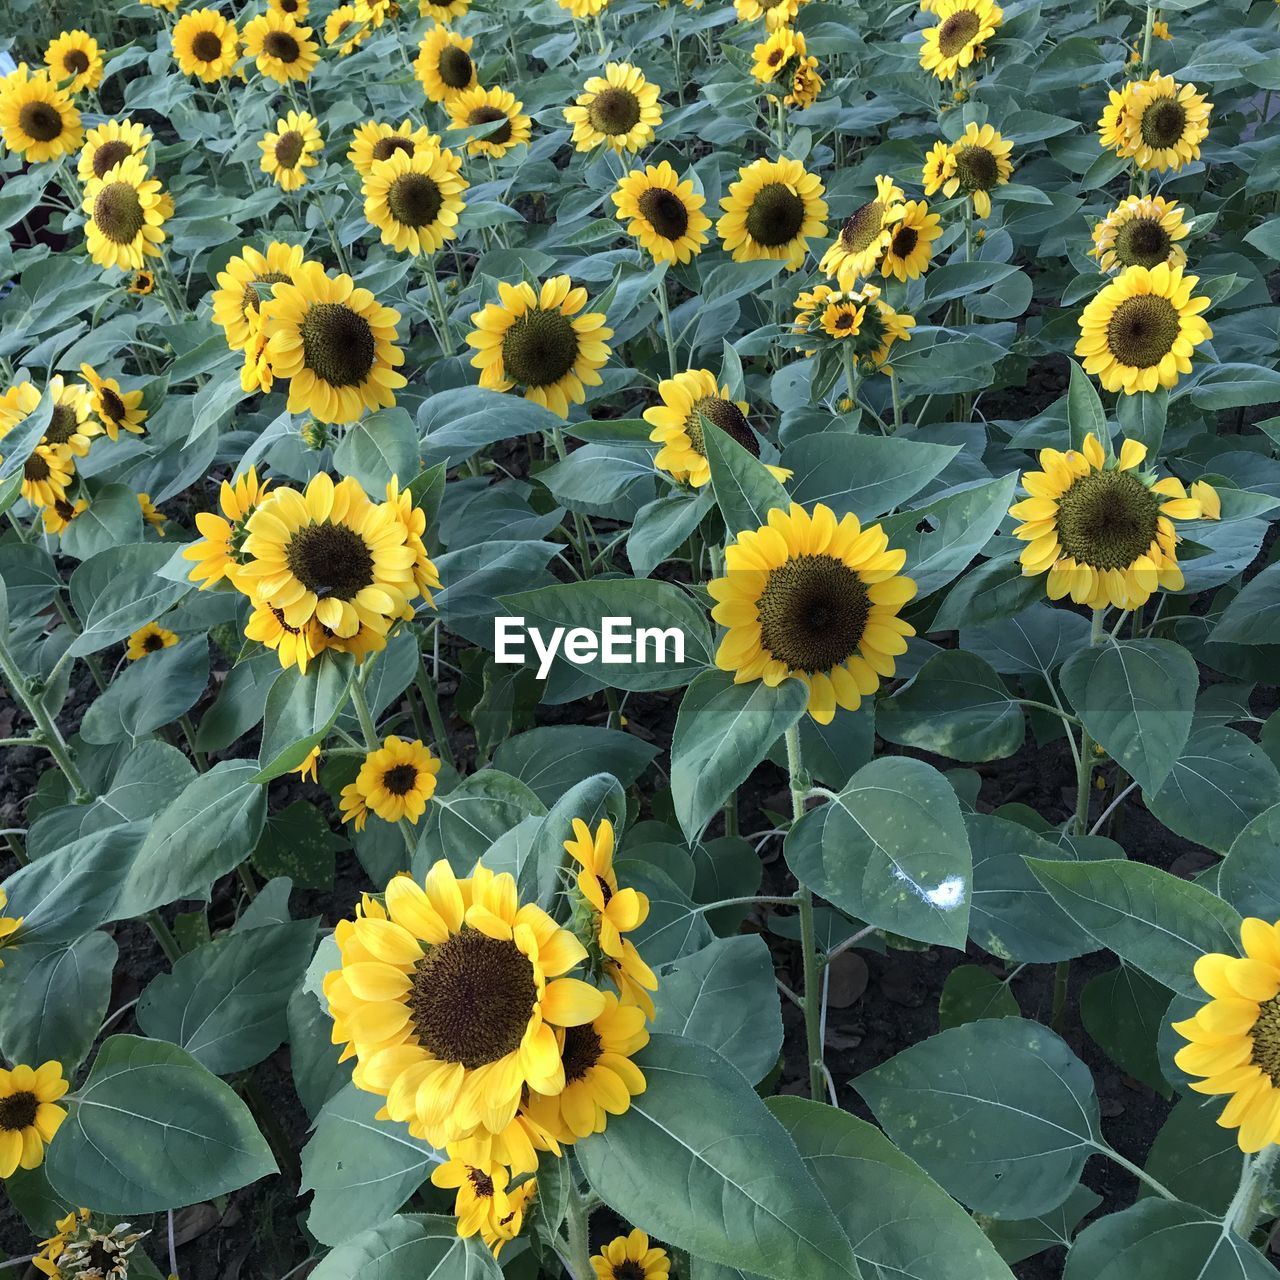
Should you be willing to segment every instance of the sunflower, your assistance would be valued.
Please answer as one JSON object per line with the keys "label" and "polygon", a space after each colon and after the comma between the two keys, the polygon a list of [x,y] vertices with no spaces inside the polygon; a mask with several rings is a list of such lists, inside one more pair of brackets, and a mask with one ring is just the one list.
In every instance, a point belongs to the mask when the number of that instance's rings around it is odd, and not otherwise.
{"label": "sunflower", "polygon": [[1087,372],[1097,376],[1105,389],[1131,394],[1175,387],[1179,375],[1190,372],[1193,349],[1211,338],[1213,332],[1200,315],[1210,304],[1210,298],[1191,296],[1200,278],[1183,274],[1182,269],[1162,263],[1151,269],[1133,265],[1101,289],[1085,308],[1079,320],[1081,335],[1075,349]]}
{"label": "sunflower", "polygon": [[670,1262],[667,1253],[662,1249],[651,1245],[649,1237],[638,1229],[633,1229],[628,1235],[616,1237],[590,1260],[598,1280],[668,1280],[670,1273]]}
{"label": "sunflower", "polygon": [[271,299],[271,286],[280,283],[291,283],[304,260],[304,249],[300,246],[274,241],[267,246],[265,255],[248,245],[243,246],[239,254],[231,257],[216,279],[218,287],[212,295],[213,319],[223,330],[231,349],[244,349],[250,338],[250,315],[259,311],[262,303]]}
{"label": "sunflower", "polygon": [[365,24],[360,20],[354,5],[343,4],[331,12],[326,19],[323,33],[326,44],[337,47],[338,57],[346,57],[362,44],[369,34]]}
{"label": "sunflower", "polygon": [[17,70],[0,80],[0,133],[7,148],[32,163],[59,158],[78,149],[84,137],[79,113],[68,95],[57,87],[45,72],[29,73],[26,64],[20,64]]}
{"label": "sunflower", "polygon": [[243,349],[243,362],[240,377],[241,389],[247,394],[270,392],[274,384],[274,369],[271,359],[266,325],[260,310],[248,314],[249,337]]}
{"label": "sunflower", "polygon": [[144,434],[143,423],[148,415],[142,407],[143,391],[123,391],[115,378],[102,378],[90,364],[82,363],[81,374],[88,387],[86,395],[89,410],[95,417],[101,429],[112,442],[116,441],[120,431],[138,435]]}
{"label": "sunflower", "polygon": [[168,13],[173,13],[177,7],[178,0],[139,0],[137,1],[145,7],[159,9]]}
{"label": "sunflower", "polygon": [[427,605],[433,607],[434,603],[431,591],[441,589],[441,582],[437,568],[428,555],[424,541],[426,530],[426,514],[422,509],[414,506],[412,492],[399,488],[398,477],[394,475],[386,487],[386,504],[404,529],[406,544],[414,556],[412,570],[415,589]]}
{"label": "sunflower", "polygon": [[866,305],[857,302],[841,294],[835,294],[823,310],[819,318],[819,323],[822,329],[829,337],[839,340],[853,339],[860,335],[866,312]]}
{"label": "sunflower", "polygon": [[154,290],[155,284],[154,274],[147,270],[143,269],[134,272],[126,287],[129,293],[136,296],[147,296]]}
{"label": "sunflower", "polygon": [[1007,184],[1013,171],[1009,156],[1013,146],[990,125],[978,126],[971,121],[959,139],[948,147],[945,143],[936,143],[926,160],[922,175],[926,195],[932,195],[941,187],[945,196],[951,197],[958,191],[972,199],[975,213],[982,218],[989,216],[991,208],[990,191],[996,187]]}
{"label": "sunflower", "polygon": [[367,177],[376,163],[386,160],[399,151],[412,155],[425,148],[439,148],[441,139],[423,127],[415,125],[407,118],[398,126],[372,121],[365,122],[356,128],[347,156],[361,178]]}
{"label": "sunflower", "polygon": [[821,260],[820,269],[831,278],[836,278],[842,290],[852,289],[859,278],[870,275],[876,268],[889,245],[895,225],[903,219],[905,194],[889,176],[876,175],[876,196],[861,206],[844,222],[838,235]]}
{"label": "sunflower", "polygon": [[1190,227],[1183,221],[1184,211],[1180,205],[1161,196],[1142,196],[1132,195],[1121,201],[1093,230],[1094,248],[1090,251],[1104,271],[1114,271],[1137,265],[1150,269],[1162,263],[1172,267],[1184,267],[1187,260],[1185,251],[1177,242],[1189,235]]}
{"label": "sunflower", "polygon": [[688,263],[706,243],[711,221],[702,211],[705,204],[705,197],[695,192],[691,179],[682,179],[665,159],[659,165],[631,171],[622,178],[612,196],[618,220],[627,223],[626,231],[659,263]]}
{"label": "sunflower", "polygon": [[0,397],[0,440],[37,408],[41,398],[41,391],[30,382],[25,380],[9,387]]}
{"label": "sunflower", "polygon": [[40,513],[43,527],[46,533],[55,536],[61,535],[71,523],[89,507],[88,501],[82,498],[72,501],[69,497],[55,500],[53,505],[41,508]]}
{"label": "sunflower", "polygon": [[572,140],[577,150],[586,152],[602,145],[617,151],[637,151],[652,142],[662,118],[659,87],[647,81],[639,69],[627,63],[609,62],[603,75],[589,78],[574,105],[564,109],[564,119],[573,127]]}
{"label": "sunflower", "polygon": [[51,1142],[67,1113],[57,1102],[68,1090],[60,1062],[51,1060],[36,1068],[19,1064],[8,1070],[0,1069],[0,1178],[8,1178],[19,1168],[30,1170],[42,1164],[45,1145]]}
{"label": "sunflower", "polygon": [[1154,71],[1148,80],[1130,82],[1120,91],[1110,91],[1108,105],[1099,121],[1100,143],[1123,158],[1133,158],[1139,169],[1160,171],[1180,169],[1200,156],[1200,145],[1207,136],[1211,105],[1193,84],[1180,85],[1171,77]]}
{"label": "sunflower", "polygon": [[918,278],[929,269],[933,251],[933,242],[941,235],[941,221],[939,216],[930,212],[927,203],[920,201],[907,201],[903,206],[901,218],[892,227],[889,240],[880,263],[881,274],[903,282]]}
{"label": "sunflower", "polygon": [[168,518],[161,513],[155,505],[148,493],[143,492],[136,495],[140,511],[144,522],[157,530],[161,537],[165,536],[164,527],[167,523]]}
{"label": "sunflower", "polygon": [[764,19],[767,29],[772,31],[781,27],[793,25],[796,20],[800,6],[809,0],[734,0],[734,6],[739,22],[752,22]]}
{"label": "sunflower", "polygon": [[136,156],[145,162],[146,152],[152,141],[152,134],[142,125],[128,120],[122,121],[109,120],[87,131],[84,146],[79,155],[77,164],[80,181],[86,184],[95,178],[102,178],[112,168],[123,160]]}
{"label": "sunflower", "polygon": [[309,779],[313,783],[318,783],[318,769],[321,759],[321,749],[318,745],[313,747],[301,764],[291,771],[297,775],[302,782]]}
{"label": "sunflower", "polygon": [[308,16],[310,0],[268,0],[267,5],[268,10],[278,12],[299,22],[305,20]]}
{"label": "sunflower", "polygon": [[87,184],[82,208],[90,215],[85,227],[87,248],[94,262],[100,266],[139,269],[147,256],[158,256],[166,234],[162,227],[171,212],[171,205],[162,191],[160,182],[151,177],[140,157],[132,156],[108,170],[103,177],[93,179]]}
{"label": "sunflower", "polygon": [[454,1208],[459,1237],[466,1239],[480,1234],[488,1242],[498,1238],[498,1225],[512,1213],[507,1192],[510,1175],[507,1169],[499,1165],[476,1166],[459,1159],[453,1158],[433,1169],[430,1180],[435,1187],[457,1191]]}
{"label": "sunflower", "polygon": [[319,45],[312,37],[312,29],[299,24],[289,15],[273,10],[249,20],[244,29],[243,36],[245,54],[254,58],[260,74],[282,84],[295,80],[306,80],[317,65]]}
{"label": "sunflower", "polygon": [[[256,605],[245,625],[245,638],[255,641],[276,652],[282,668],[297,667],[304,676],[309,664],[328,647],[323,629],[314,619],[298,627],[289,626],[285,621],[283,611],[269,606]],[[357,830],[363,829],[363,818],[357,824]]]}
{"label": "sunflower", "polygon": [[790,91],[783,99],[784,105],[801,110],[811,107],[816,101],[825,83],[818,71],[818,63],[816,57],[808,56],[798,60],[792,73]]}
{"label": "sunflower", "polygon": [[262,153],[260,167],[263,172],[271,175],[276,184],[286,191],[294,191],[305,185],[307,178],[305,170],[316,165],[323,145],[316,118],[309,113],[290,110],[286,116],[277,120],[275,131],[267,133],[258,144]]}
{"label": "sunflower", "polygon": [[[15,945],[15,937],[23,921],[23,917],[11,917],[0,915],[0,952],[6,947]],[[7,893],[0,887],[0,910],[7,905]],[[0,968],[4,967],[2,955],[0,957]]]}
{"label": "sunflower", "polygon": [[430,18],[447,26],[453,19],[466,15],[473,0],[418,0],[419,13],[422,18]]}
{"label": "sunflower", "polygon": [[213,8],[200,8],[184,14],[176,22],[172,35],[172,49],[182,74],[197,76],[208,84],[231,75],[239,56],[239,34],[234,23]]}
{"label": "sunflower", "polygon": [[[356,832],[362,832],[365,827],[369,811],[366,801],[355,782],[345,785],[340,794],[340,818],[343,823],[354,823]],[[305,672],[305,666],[299,662],[301,669]]]}
{"label": "sunflower", "polygon": [[752,51],[753,64],[751,69],[753,77],[760,83],[768,85],[776,83],[789,74],[789,68],[794,61],[806,52],[803,34],[794,31],[788,26],[780,26],[768,34],[765,40],[756,44]]}
{"label": "sunflower", "polygon": [[269,491],[270,482],[264,479],[260,481],[255,467],[251,466],[247,472],[233,481],[222,481],[219,492],[220,515],[210,512],[196,512],[195,526],[202,537],[183,549],[183,558],[194,563],[188,576],[204,591],[224,578],[235,587],[239,568],[245,561],[242,544],[247,536],[247,520]]}
{"label": "sunflower", "polygon": [[375,30],[381,28],[386,21],[398,17],[400,12],[399,0],[354,0],[357,18],[362,23]]}
{"label": "sunflower", "polygon": [[386,822],[395,822],[403,818],[414,824],[419,820],[436,788],[440,762],[420,740],[409,742],[393,735],[386,738],[381,748],[367,754],[356,779],[356,785],[369,809]]}
{"label": "sunflower", "polygon": [[716,653],[716,666],[734,673],[735,684],[761,679],[772,688],[791,676],[802,681],[809,689],[808,712],[817,723],[830,723],[838,706],[853,710],[895,671],[894,657],[905,652],[914,628],[896,615],[917,594],[915,581],[900,575],[907,554],[890,548],[880,524],[863,529],[852,513],[839,519],[822,503],[809,512],[796,503],[787,511],[772,509],[766,526],[741,533],[725,553],[726,576],[712,581],[707,589],[717,602],[711,616],[728,629]]}
{"label": "sunflower", "polygon": [[985,42],[994,36],[1003,21],[1003,10],[990,0],[938,0],[931,11],[938,22],[925,31],[919,57],[921,68],[931,72],[940,80],[953,79],[962,70],[985,57]]}
{"label": "sunflower", "polygon": [[37,1266],[54,1280],[64,1276],[71,1280],[126,1280],[131,1270],[131,1259],[137,1245],[147,1233],[130,1231],[130,1223],[119,1223],[107,1231],[99,1231],[89,1224],[89,1211],[85,1208],[78,1224],[74,1213],[58,1223],[60,1229],[66,1224],[68,1231],[60,1243],[56,1267],[51,1270],[39,1266],[38,1260],[33,1260]]}
{"label": "sunflower", "polygon": [[[655,458],[655,464],[678,480],[699,489],[710,480],[710,467],[705,454],[703,418],[722,430],[755,457],[760,458],[760,442],[746,419],[747,403],[733,400],[728,386],[719,386],[714,375],[704,368],[681,373],[660,382],[658,390],[662,404],[645,409],[643,416],[653,429],[649,438],[662,445]],[[781,468],[769,467],[778,480],[788,479],[791,473]]]}
{"label": "sunflower", "polygon": [[71,484],[74,473],[74,461],[68,448],[64,445],[38,444],[24,463],[21,496],[33,507],[49,507],[60,501],[65,501],[67,487]]}
{"label": "sunflower", "polygon": [[410,155],[402,151],[377,164],[363,182],[364,211],[367,221],[381,232],[381,242],[400,251],[416,255],[433,254],[447,241],[456,238],[458,218],[466,205],[461,195],[469,186],[461,175],[462,157],[447,149],[424,148]]}
{"label": "sunflower", "polygon": [[158,622],[152,621],[130,634],[127,641],[126,656],[130,661],[136,661],[144,658],[151,654],[176,645],[179,639],[175,633],[160,626]]}
{"label": "sunflower", "polygon": [[96,422],[90,421],[90,393],[87,388],[74,384],[67,384],[61,375],[53,375],[47,389],[54,403],[51,418],[39,443],[51,446],[63,446],[72,456],[83,458],[88,454],[92,438],[100,433],[101,429]]}
{"label": "sunflower", "polygon": [[309,413],[322,422],[345,423],[356,421],[363,411],[393,406],[395,389],[406,385],[406,378],[396,370],[405,357],[395,343],[399,312],[379,304],[369,290],[355,286],[348,275],[329,276],[318,262],[303,262],[296,270],[294,281],[274,284],[271,299],[262,304],[275,377],[289,379],[288,412]]}
{"label": "sunflower", "polygon": [[569,276],[563,274],[542,282],[538,292],[526,281],[514,286],[500,281],[498,303],[489,303],[472,317],[475,327],[466,339],[477,351],[470,361],[480,372],[480,386],[503,392],[523,385],[525,398],[546,407],[562,418],[567,417],[570,402],[581,404],[585,399],[585,386],[601,385],[599,371],[611,353],[606,341],[614,331],[604,326],[605,314],[594,312],[578,315],[587,301],[586,289],[573,286]]}
{"label": "sunflower", "polygon": [[104,67],[102,53],[96,40],[84,30],[78,29],[62,33],[50,42],[45,54],[45,62],[51,78],[67,92],[74,94],[84,89],[95,89],[101,83]]}
{"label": "sunflower", "polygon": [[523,105],[510,91],[497,87],[486,89],[476,87],[454,94],[445,104],[453,129],[472,129],[495,125],[504,120],[506,124],[490,130],[484,137],[473,137],[467,144],[468,154],[500,158],[517,146],[528,143],[531,135],[531,118],[523,112]]}
{"label": "sunflower", "polygon": [[438,103],[446,103],[453,95],[474,88],[477,83],[476,66],[470,55],[474,39],[461,37],[444,26],[435,25],[420,42],[418,55],[414,62],[414,71],[428,100]]}
{"label": "sunflower", "polygon": [[414,1122],[426,1141],[438,1148],[482,1128],[499,1133],[514,1120],[526,1087],[551,1096],[563,1091],[566,1077],[555,1030],[589,1024],[606,1008],[605,995],[582,980],[564,977],[587,957],[582,944],[535,904],[520,905],[514,878],[477,865],[469,879],[457,880],[447,860],[432,866],[422,886],[405,874],[395,877],[385,889],[386,910],[361,915],[335,933],[342,955],[342,968],[327,975],[323,986],[334,1021],[332,1042],[351,1045],[359,1061],[353,1080],[360,1088],[386,1096],[385,1114],[393,1120]]}
{"label": "sunflower", "polygon": [[808,238],[825,236],[828,206],[822,198],[824,189],[821,179],[807,172],[799,160],[785,158],[775,161],[761,158],[740,169],[739,176],[720,203],[724,213],[717,224],[717,232],[735,262],[769,259],[786,261],[788,270],[796,270],[806,258]]}

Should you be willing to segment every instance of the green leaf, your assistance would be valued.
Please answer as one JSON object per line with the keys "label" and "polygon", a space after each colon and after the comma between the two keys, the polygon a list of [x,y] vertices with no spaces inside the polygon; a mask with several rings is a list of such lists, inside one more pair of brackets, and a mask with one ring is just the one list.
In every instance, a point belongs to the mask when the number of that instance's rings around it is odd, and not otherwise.
{"label": "green leaf", "polygon": [[1102,1203],[1102,1197],[1083,1185],[1078,1185],[1060,1206],[1042,1215],[1025,1220],[993,1220],[987,1224],[987,1234],[1003,1258],[1011,1265],[1055,1247],[1069,1247],[1080,1222]]}
{"label": "green leaf", "polygon": [[97,1212],[121,1217],[182,1207],[236,1190],[278,1171],[269,1149],[246,1107],[233,1090],[181,1048],[161,1041],[116,1034],[103,1043],[88,1078],[70,1101],[70,1112],[49,1150],[46,1166],[50,1184],[71,1204],[93,1205]]}
{"label": "green leaf", "polygon": [[993,286],[1013,274],[1018,269],[1011,264],[976,260],[955,262],[937,267],[930,272],[925,282],[925,310],[932,311],[943,303]]}
{"label": "green leaf", "polygon": [[688,540],[711,508],[714,496],[711,486],[706,485],[691,495],[685,493],[660,497],[644,506],[637,514],[627,538],[626,546],[628,558],[637,577],[646,578]]}
{"label": "green leaf", "polygon": [[1154,391],[1119,395],[1117,405],[1117,417],[1121,433],[1125,438],[1137,440],[1147,446],[1149,459],[1154,460],[1159,456],[1164,434],[1168,411],[1169,391],[1162,387]]}
{"label": "green leaf", "polygon": [[1070,447],[1078,451],[1083,448],[1086,437],[1092,433],[1104,450],[1108,449],[1110,439],[1104,410],[1098,393],[1089,377],[1075,361],[1071,359],[1069,386],[1067,396],[1067,409]]}
{"label": "green leaf", "polygon": [[1156,1046],[1158,1034],[1171,998],[1171,992],[1136,969],[1123,964],[1089,980],[1080,995],[1080,1017],[1086,1031],[1125,1072],[1167,1098],[1172,1093],[1161,1072]]}
{"label": "green leaf", "polygon": [[1280,400],[1280,371],[1245,363],[1227,363],[1207,367],[1190,392],[1191,401],[1198,408],[1213,411],[1235,408],[1272,404]]}
{"label": "green leaf", "polygon": [[[1220,1215],[1224,1215],[1239,1185],[1242,1159],[1235,1130],[1225,1129],[1217,1123],[1218,1107],[1206,1103],[1199,1094],[1191,1094],[1179,1099],[1152,1143],[1145,1166],[1148,1173],[1181,1200]],[[1144,1186],[1143,1195],[1157,1194]]]}
{"label": "green leaf", "polygon": [[1271,564],[1252,578],[1227,606],[1211,634],[1212,641],[1218,643],[1249,644],[1274,644],[1277,629],[1280,625],[1280,564]]}
{"label": "green leaf", "polygon": [[380,499],[393,476],[406,485],[421,471],[417,430],[410,415],[401,407],[377,410],[349,429],[334,451],[334,465],[344,476],[353,476],[370,495]]}
{"label": "green leaf", "polygon": [[552,804],[572,786],[601,771],[610,773],[625,787],[637,780],[657,754],[657,748],[632,734],[602,727],[583,725],[548,725],[540,726],[509,738],[498,747],[493,758],[493,766],[519,779],[546,805]]}
{"label": "green leaf", "polygon": [[706,423],[704,418],[704,446],[711,471],[711,485],[730,539],[743,532],[766,525],[770,509],[788,510],[792,500],[783,486],[761,462],[726,432]]}
{"label": "green leaf", "polygon": [[[626,1221],[701,1258],[781,1280],[805,1276],[859,1276],[850,1243],[805,1168],[791,1139],[738,1072],[707,1047],[659,1032],[635,1058],[648,1084],[624,1115],[612,1117],[604,1132],[578,1142],[575,1150],[588,1181],[603,1201]],[[679,1187],[679,1195],[654,1195],[654,1187]]]}
{"label": "green leaf", "polygon": [[1037,577],[1024,574],[1016,552],[1004,557],[985,561],[973,567],[957,582],[944,599],[930,626],[931,631],[953,630],[1012,618],[1040,600],[1043,594],[1043,582]]}
{"label": "green leaf", "polygon": [[347,847],[347,841],[334,833],[324,812],[308,800],[296,800],[281,811],[268,816],[262,835],[252,854],[254,867],[267,878],[287,877],[300,888],[333,889],[336,852]]}
{"label": "green leaf", "polygon": [[84,621],[83,629],[68,651],[78,657],[97,652],[124,639],[135,630],[158,617],[192,589],[189,583],[171,581],[159,576],[158,571],[172,557],[172,549],[154,542],[113,547],[85,561],[72,574],[70,589],[76,611]]}
{"label": "green leaf", "polygon": [[414,856],[413,873],[421,879],[433,862],[442,857],[449,859],[458,875],[468,875],[476,858],[496,840],[528,816],[545,814],[545,806],[525,783],[496,769],[484,769],[471,775],[447,792],[435,794],[429,806]]}
{"label": "green leaf", "polygon": [[400,1215],[362,1233],[332,1251],[311,1274],[311,1280],[501,1280],[503,1272],[478,1237],[460,1239],[454,1218],[423,1215]]}
{"label": "green leaf", "polygon": [[1280,862],[1280,805],[1275,805],[1253,819],[1240,833],[1231,845],[1226,860],[1219,866],[1217,888],[1220,896],[1230,903],[1243,915],[1258,916],[1270,919],[1280,919],[1280,888],[1274,871]]}
{"label": "green leaf", "polygon": [[203,752],[222,751],[262,720],[266,700],[270,689],[283,672],[276,653],[266,650],[237,663],[228,673],[213,703],[201,718],[196,735],[196,747]]}
{"label": "green leaf", "polygon": [[354,673],[353,664],[326,653],[303,674],[295,667],[287,669],[272,684],[266,698],[259,761],[260,769],[254,781],[265,783],[297,768],[316,746],[323,743],[346,703]]}
{"label": "green leaf", "polygon": [[92,493],[89,505],[62,533],[59,540],[59,550],[82,561],[114,546],[138,542],[142,533],[141,512],[135,491],[129,485],[109,484]]}
{"label": "green leaf", "polygon": [[209,676],[209,647],[207,635],[198,635],[178,644],[148,655],[130,664],[107,688],[88,709],[81,724],[81,735],[87,743],[102,744],[133,741],[176,720],[195,704],[207,685]]}
{"label": "green leaf", "polygon": [[628,936],[650,966],[656,969],[697,952],[709,945],[714,940],[705,913],[694,904],[688,892],[674,881],[668,872],[655,864],[624,858],[614,864],[620,883],[631,886],[648,897],[650,905],[649,917]]}
{"label": "green leaf", "polygon": [[988,969],[978,965],[958,965],[948,974],[939,1000],[939,1026],[943,1030],[984,1019],[1020,1016],[1019,1006],[1008,985]]}
{"label": "green leaf", "polygon": [[977,1212],[1002,1217],[1028,1217],[1047,1212],[1062,1202],[1077,1182],[1085,1161],[1101,1140],[1099,1109],[1090,1072],[1059,1037],[1043,1026],[1015,1017],[964,1024],[911,1047],[852,1082],[901,1152],[918,1161],[950,1193]]}

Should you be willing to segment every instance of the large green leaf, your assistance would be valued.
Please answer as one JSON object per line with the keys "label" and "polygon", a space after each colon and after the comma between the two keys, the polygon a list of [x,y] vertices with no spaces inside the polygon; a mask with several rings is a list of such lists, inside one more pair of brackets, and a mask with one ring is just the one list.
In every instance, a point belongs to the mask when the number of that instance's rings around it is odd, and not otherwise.
{"label": "large green leaf", "polygon": [[120,674],[88,709],[81,724],[81,736],[88,742],[98,744],[130,742],[174,721],[196,703],[208,682],[209,670],[209,648],[207,636],[199,635],[136,661]]}
{"label": "large green leaf", "polygon": [[597,726],[568,724],[540,726],[503,741],[494,753],[493,766],[520,780],[529,787],[544,805],[551,805],[572,786],[601,771],[609,772],[625,786],[635,781],[657,754],[657,747],[632,734]]}
{"label": "large green leaf", "polygon": [[459,875],[468,875],[477,858],[496,840],[527,817],[545,814],[545,806],[525,783],[496,769],[483,769],[472,774],[447,792],[434,795],[419,836],[411,870],[420,878],[425,875],[431,864],[442,857],[450,860]]}
{"label": "large green leaf", "polygon": [[711,484],[730,540],[744,531],[757,529],[767,523],[769,510],[776,508],[788,510],[792,500],[785,489],[760,460],[724,431],[706,424],[704,419],[704,445],[711,472]]}
{"label": "large green leaf", "polygon": [[476,1236],[465,1240],[458,1237],[455,1218],[423,1215],[401,1215],[363,1232],[332,1251],[311,1274],[312,1280],[501,1280],[502,1270]]}
{"label": "large green leaf", "polygon": [[263,783],[297,768],[315,746],[323,742],[346,702],[353,671],[351,661],[343,661],[335,654],[325,654],[303,674],[295,667],[285,670],[271,685],[266,697],[257,781]]}
{"label": "large green leaf", "polygon": [[1253,577],[1227,606],[1212,633],[1212,641],[1220,643],[1245,644],[1274,644],[1277,628],[1280,624],[1280,565],[1272,564]]}
{"label": "large green leaf", "polygon": [[1280,883],[1276,876],[1276,868],[1280,863],[1280,805],[1275,805],[1252,820],[1233,841],[1225,861],[1219,866],[1217,888],[1219,894],[1242,914],[1263,917],[1271,920],[1280,919]]}

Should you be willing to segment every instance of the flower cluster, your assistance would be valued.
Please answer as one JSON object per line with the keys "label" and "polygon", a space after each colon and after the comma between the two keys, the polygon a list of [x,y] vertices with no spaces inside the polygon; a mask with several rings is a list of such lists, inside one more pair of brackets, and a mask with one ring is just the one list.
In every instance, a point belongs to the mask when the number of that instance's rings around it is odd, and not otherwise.
{"label": "flower cluster", "polygon": [[[769,88],[780,87],[786,90],[782,100],[785,106],[802,109],[812,106],[817,99],[825,82],[819,73],[817,58],[809,55],[804,34],[781,24],[771,31],[765,40],[754,46],[752,73],[755,79]],[[769,92],[768,97],[776,98],[776,93]]]}
{"label": "flower cluster", "polygon": [[907,201],[903,190],[888,176],[876,175],[876,194],[845,220],[837,237],[821,259],[820,269],[838,282],[842,290],[853,290],[858,281],[880,270],[882,275],[904,281],[917,278],[927,271],[931,261],[933,241],[941,234],[941,219],[922,201]]}
{"label": "flower cluster", "polygon": [[987,218],[991,211],[990,192],[1009,182],[1013,169],[1009,156],[1013,146],[990,125],[979,126],[970,122],[961,136],[954,142],[937,141],[928,154],[922,169],[922,180],[926,195],[932,195],[940,189],[949,198],[959,193],[970,198],[977,217]]}
{"label": "flower cluster", "polygon": [[32,1260],[32,1265],[50,1280],[125,1280],[130,1272],[130,1261],[137,1244],[149,1233],[132,1231],[130,1222],[118,1223],[104,1232],[93,1227],[91,1211],[83,1207],[70,1213],[56,1222],[54,1235],[41,1242],[40,1250]]}
{"label": "flower cluster", "polygon": [[842,355],[847,352],[854,366],[863,373],[892,372],[887,362],[892,347],[899,341],[910,341],[910,331],[916,324],[914,317],[896,311],[885,302],[877,286],[867,283],[854,290],[834,290],[822,283],[797,295],[793,331],[809,356],[822,349],[839,349]]}

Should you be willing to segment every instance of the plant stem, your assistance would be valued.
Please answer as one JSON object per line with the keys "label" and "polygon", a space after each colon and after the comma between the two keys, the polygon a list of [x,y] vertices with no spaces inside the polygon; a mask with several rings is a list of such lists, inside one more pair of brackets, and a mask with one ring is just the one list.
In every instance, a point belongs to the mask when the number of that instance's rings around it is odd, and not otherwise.
{"label": "plant stem", "polygon": [[171,964],[175,963],[182,957],[182,950],[168,925],[158,910],[152,910],[146,914],[145,919],[151,930]]}
{"label": "plant stem", "polygon": [[899,384],[897,378],[896,371],[890,370],[890,381],[893,411],[893,427],[895,434],[901,430],[903,423],[903,415]]}
{"label": "plant stem", "polygon": [[1257,1222],[1263,1199],[1269,1188],[1276,1160],[1280,1153],[1280,1146],[1269,1144],[1254,1156],[1244,1155],[1240,1182],[1224,1220],[1225,1227],[1244,1239],[1249,1239]]}
{"label": "plant stem", "polygon": [[[1086,728],[1082,724],[1079,762],[1077,773],[1077,793],[1075,823],[1075,834],[1084,835],[1088,832],[1089,795],[1094,765],[1094,741]],[[1106,609],[1094,609],[1092,619],[1090,647],[1098,647],[1103,637],[1103,621]]]}
{"label": "plant stem", "polygon": [[663,331],[668,354],[669,376],[673,378],[677,375],[677,361],[676,348],[673,336],[669,305],[664,277],[656,286],[655,293],[660,309]]}
{"label": "plant stem", "polygon": [[1144,1169],[1125,1158],[1104,1143],[1099,1145],[1097,1149],[1149,1187],[1163,1198],[1170,1200],[1179,1199],[1168,1188],[1148,1174]]}
{"label": "plant stem", "polygon": [[415,677],[416,687],[423,700],[435,739],[435,744],[438,754],[443,761],[452,767],[454,760],[446,728],[440,708],[436,689],[434,684],[429,677],[422,662],[420,660]]}
{"label": "plant stem", "polygon": [[591,1280],[595,1273],[591,1263],[589,1232],[589,1210],[575,1184],[571,1189],[566,1217],[567,1249],[567,1262],[574,1280]]}
{"label": "plant stem", "polygon": [[452,356],[456,345],[454,335],[434,268],[434,262],[429,260],[426,275],[428,285],[441,327],[441,338],[444,356]]}
{"label": "plant stem", "polygon": [[[376,724],[370,710],[364,691],[363,681],[358,678],[351,683],[351,696],[368,752],[377,751],[381,744]],[[417,845],[416,833],[412,825],[402,817],[397,823],[410,858],[415,854]]]}
{"label": "plant stem", "polygon": [[[821,1017],[821,989],[819,956],[817,950],[813,895],[811,890],[802,884],[799,889],[798,902],[801,926],[801,943],[803,967],[803,1005],[805,1018],[809,1084],[809,1097],[819,1102],[824,1096],[823,1078],[824,1068]],[[803,816],[809,784],[804,774],[798,724],[786,730],[785,740],[794,824]]]}

